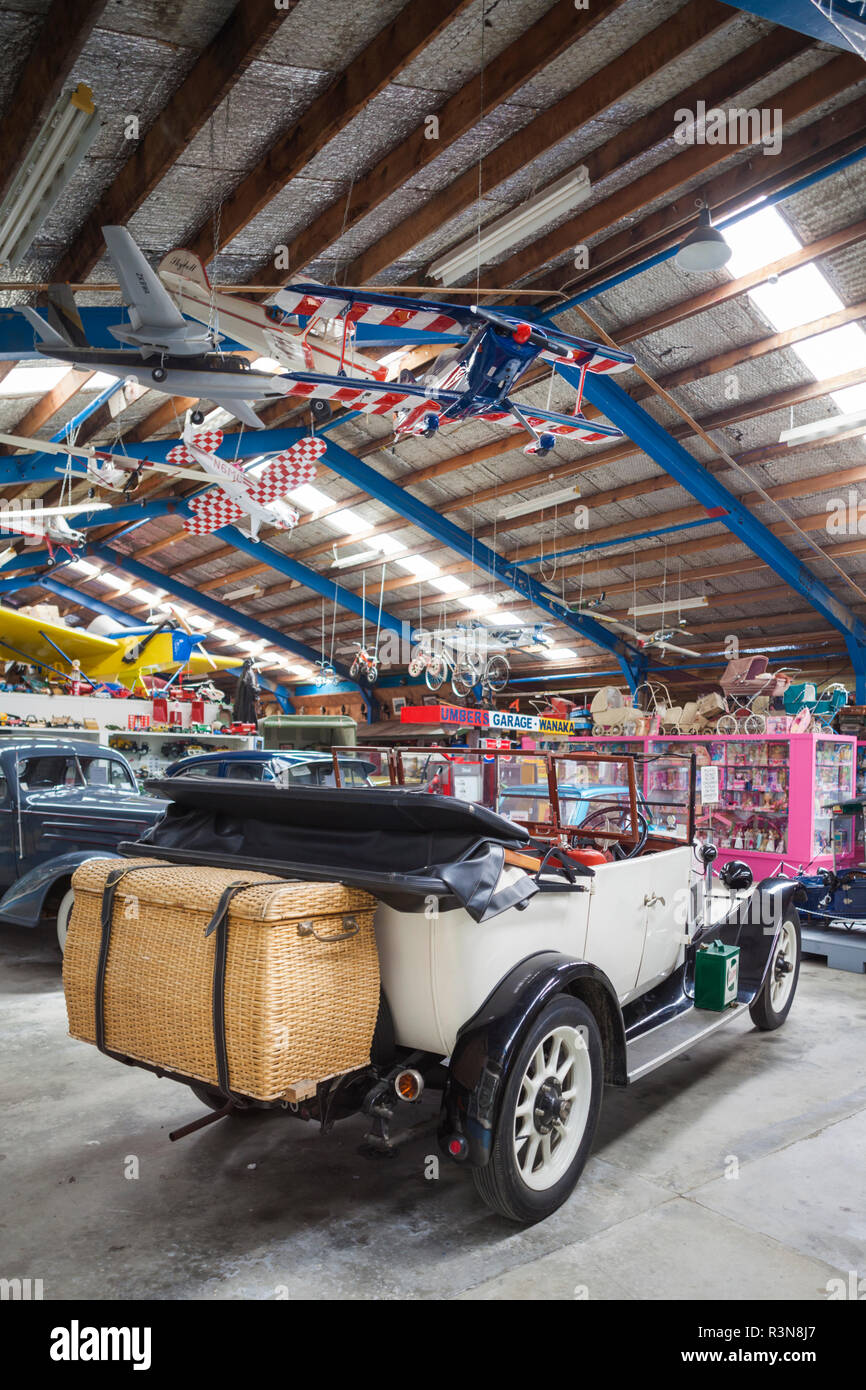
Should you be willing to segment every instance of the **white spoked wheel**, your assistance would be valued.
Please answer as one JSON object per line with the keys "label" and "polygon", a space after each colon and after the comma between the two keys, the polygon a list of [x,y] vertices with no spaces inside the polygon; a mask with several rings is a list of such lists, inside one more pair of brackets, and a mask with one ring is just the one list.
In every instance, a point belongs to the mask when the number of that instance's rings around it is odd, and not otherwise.
{"label": "white spoked wheel", "polygon": [[793,1002],[799,976],[801,945],[799,921],[796,912],[792,907],[788,912],[778,931],[763,985],[750,1006],[750,1014],[753,1021],[761,1031],[771,1031],[781,1026],[787,1017]]}
{"label": "white spoked wheel", "polygon": [[522,1045],[508,1069],[488,1164],[472,1171],[477,1189],[491,1208],[511,1220],[530,1223],[550,1215],[568,1198],[577,1182],[589,1153],[600,1109],[603,1071],[601,1039],[594,1015],[582,1001],[569,995],[556,995],[536,1016]]}
{"label": "white spoked wheel", "polygon": [[725,714],[720,717],[717,723],[717,730],[720,735],[735,735],[738,731],[737,719],[731,714]]}
{"label": "white spoked wheel", "polygon": [[561,1025],[542,1039],[532,1056],[521,1083],[519,1101],[516,1109],[513,1138],[515,1159],[523,1180],[528,1187],[541,1191],[553,1186],[566,1172],[579,1146],[585,1127],[591,1096],[591,1071],[585,1029]]}
{"label": "white spoked wheel", "polygon": [[63,896],[58,907],[56,921],[56,931],[58,945],[62,955],[65,950],[69,921],[74,901],[74,891],[71,886]]}

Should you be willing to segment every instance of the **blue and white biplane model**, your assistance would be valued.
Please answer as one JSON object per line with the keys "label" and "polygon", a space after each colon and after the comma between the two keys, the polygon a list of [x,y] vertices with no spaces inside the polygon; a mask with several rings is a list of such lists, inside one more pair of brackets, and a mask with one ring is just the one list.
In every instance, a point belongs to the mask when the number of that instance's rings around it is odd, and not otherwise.
{"label": "blue and white biplane model", "polygon": [[[396,382],[375,381],[341,372],[332,375],[291,367],[288,373],[297,394],[335,402],[350,409],[394,415],[396,435],[434,435],[441,423],[471,419],[511,424],[533,435],[524,452],[543,456],[553,449],[557,435],[570,435],[590,442],[622,437],[620,429],[585,417],[581,408],[585,372],[610,373],[629,369],[635,358],[627,352],[566,334],[556,328],[528,323],[509,313],[477,305],[468,306],[311,284],[295,284],[274,295],[273,304],[287,313],[311,321],[337,321],[347,342],[357,322],[417,331],[422,343],[426,332],[465,334],[466,342],[444,350],[418,379],[404,370]],[[566,363],[580,370],[580,385],[573,415],[516,403],[509,394],[538,358],[553,363]]]}

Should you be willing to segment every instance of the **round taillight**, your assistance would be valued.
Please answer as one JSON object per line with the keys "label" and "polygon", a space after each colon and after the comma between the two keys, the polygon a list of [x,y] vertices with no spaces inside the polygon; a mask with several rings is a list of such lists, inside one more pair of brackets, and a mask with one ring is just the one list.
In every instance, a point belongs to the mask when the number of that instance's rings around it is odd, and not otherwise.
{"label": "round taillight", "polygon": [[420,1073],[414,1069],[408,1068],[398,1073],[394,1081],[394,1087],[398,1098],[405,1102],[410,1103],[419,1100],[424,1088],[424,1080]]}

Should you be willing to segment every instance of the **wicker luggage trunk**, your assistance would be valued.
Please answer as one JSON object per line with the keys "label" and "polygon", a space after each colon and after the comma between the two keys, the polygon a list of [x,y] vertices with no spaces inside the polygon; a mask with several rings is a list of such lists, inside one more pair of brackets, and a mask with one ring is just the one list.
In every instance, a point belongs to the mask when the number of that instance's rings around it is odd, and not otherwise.
{"label": "wicker luggage trunk", "polygon": [[75,901],[69,927],[63,971],[70,1034],[116,1056],[130,1058],[213,1085],[224,1091],[265,1101],[308,1094],[313,1083],[367,1064],[379,1004],[379,973],[373,925],[374,899],[367,893],[335,883],[295,882],[260,873],[176,865],[153,859],[91,859],[74,874]]}

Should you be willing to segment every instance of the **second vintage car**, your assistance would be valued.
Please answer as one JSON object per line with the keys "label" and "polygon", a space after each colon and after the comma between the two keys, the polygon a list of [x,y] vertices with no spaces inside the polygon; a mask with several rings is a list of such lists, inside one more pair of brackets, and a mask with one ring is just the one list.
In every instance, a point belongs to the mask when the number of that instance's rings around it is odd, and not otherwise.
{"label": "second vintage car", "polygon": [[0,922],[32,928],[47,923],[56,929],[58,944],[63,949],[73,898],[71,886],[72,873],[86,859],[115,850],[119,842],[141,834],[162,815],[166,802],[140,793],[128,762],[119,752],[86,740],[21,737],[0,748]]}

